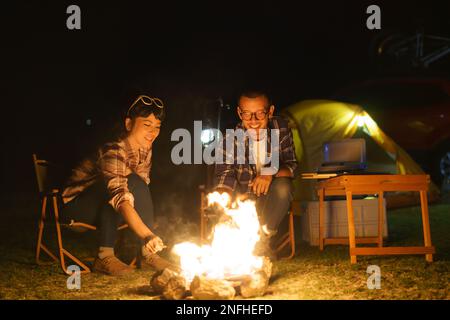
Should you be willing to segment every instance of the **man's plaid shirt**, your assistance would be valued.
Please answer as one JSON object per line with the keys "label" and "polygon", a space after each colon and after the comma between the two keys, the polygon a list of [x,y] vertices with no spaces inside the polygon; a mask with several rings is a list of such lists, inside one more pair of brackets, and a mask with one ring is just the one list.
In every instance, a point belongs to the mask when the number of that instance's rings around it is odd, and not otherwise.
{"label": "man's plaid shirt", "polygon": [[72,174],[62,194],[63,202],[67,203],[75,198],[87,188],[100,179],[104,181],[108,190],[110,199],[110,203],[114,209],[118,210],[119,206],[123,201],[128,201],[134,207],[134,198],[128,187],[128,175],[135,173],[139,176],[148,184],[150,183],[150,173],[152,161],[152,148],[146,149],[133,150],[126,138],[117,142],[109,143],[100,148],[94,156],[86,159],[72,171]]}
{"label": "man's plaid shirt", "polygon": [[[226,188],[232,191],[237,191],[243,193],[251,193],[251,185],[249,185],[257,175],[256,165],[251,163],[249,159],[249,144],[247,136],[242,142],[234,136],[233,149],[233,155],[226,149],[226,136],[219,151],[219,156],[223,160],[222,164],[216,163],[215,168],[215,189],[220,188]],[[279,152],[279,168],[288,168],[295,177],[298,172],[298,164],[296,159],[294,145],[291,131],[286,120],[280,117],[273,117],[268,121],[267,140],[267,156],[269,159],[273,152]],[[271,129],[279,129],[279,149],[275,149],[271,150]],[[237,149],[245,147],[245,159],[238,160],[238,154]],[[245,130],[241,122],[235,128]],[[226,157],[233,159],[233,163],[226,163]],[[268,163],[263,167],[270,167],[272,163]]]}

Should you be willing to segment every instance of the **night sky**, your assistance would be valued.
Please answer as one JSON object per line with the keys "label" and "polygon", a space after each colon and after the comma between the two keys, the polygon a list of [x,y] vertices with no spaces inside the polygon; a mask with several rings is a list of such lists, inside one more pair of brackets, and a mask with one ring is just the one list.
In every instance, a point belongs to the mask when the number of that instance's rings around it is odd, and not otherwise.
{"label": "night sky", "polygon": [[[36,186],[31,156],[33,152],[50,159],[69,169],[85,154],[109,139],[113,127],[137,94],[144,93],[162,98],[167,107],[167,118],[154,148],[151,190],[159,211],[176,209],[163,207],[174,200],[185,208],[176,208],[187,214],[195,209],[198,185],[205,182],[205,166],[172,165],[170,161],[170,152],[175,143],[170,141],[170,134],[176,128],[193,128],[193,120],[206,120],[206,115],[217,108],[217,99],[222,98],[225,104],[234,105],[234,97],[241,87],[255,83],[269,88],[278,109],[307,98],[326,98],[343,86],[380,75],[369,55],[370,46],[375,36],[395,30],[413,30],[418,23],[424,26],[427,31],[450,36],[449,9],[445,2],[423,1],[415,4],[410,1],[296,1],[286,3],[263,1],[248,3],[180,1],[113,2],[47,1],[18,1],[14,8],[3,8],[3,58],[6,89],[3,94],[2,117],[3,123],[2,190],[8,193],[35,192]],[[81,7],[82,30],[71,31],[66,28],[66,7],[74,3]],[[382,14],[380,31],[368,30],[366,26],[366,7],[371,4],[379,4]]]}

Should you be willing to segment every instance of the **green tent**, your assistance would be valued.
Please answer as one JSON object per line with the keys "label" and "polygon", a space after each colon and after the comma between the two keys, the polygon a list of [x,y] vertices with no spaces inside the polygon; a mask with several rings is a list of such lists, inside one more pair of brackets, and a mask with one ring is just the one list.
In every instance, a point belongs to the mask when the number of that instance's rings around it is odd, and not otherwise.
{"label": "green tent", "polygon": [[[288,118],[293,135],[297,158],[301,172],[312,172],[319,167],[323,159],[322,148],[325,142],[355,137],[362,137],[366,139],[368,166],[370,171],[379,172],[387,172],[397,174],[425,174],[420,166],[400,147],[380,129],[367,112],[357,105],[350,104],[327,100],[305,100],[290,106],[283,111],[284,116]],[[299,178],[295,180],[296,191],[295,200],[316,200],[315,187],[316,180],[303,180]],[[400,206],[418,203],[418,195],[411,193],[390,194],[388,200],[388,206]],[[436,200],[439,196],[439,189],[432,183],[430,189],[430,201]]]}

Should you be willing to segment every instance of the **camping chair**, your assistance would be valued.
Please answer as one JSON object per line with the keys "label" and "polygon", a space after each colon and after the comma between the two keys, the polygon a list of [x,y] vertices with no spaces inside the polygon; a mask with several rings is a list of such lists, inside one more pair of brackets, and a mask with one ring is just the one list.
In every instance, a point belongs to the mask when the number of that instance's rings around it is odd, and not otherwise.
{"label": "camping chair", "polygon": [[[290,245],[290,255],[283,258],[287,259],[291,259],[295,254],[294,212],[296,212],[299,210],[300,206],[298,201],[292,201],[291,204],[288,215],[289,215],[288,231],[277,240],[275,251],[277,254],[283,250],[287,245]],[[208,206],[205,187],[203,186],[199,186],[201,198],[200,201],[200,241],[203,242],[206,237],[208,222],[217,218],[217,214],[208,210],[207,211]]]}
{"label": "camping chair", "polygon": [[[55,261],[59,261],[63,271],[67,274],[73,274],[68,271],[65,258],[66,256],[79,265],[83,269],[80,273],[88,273],[91,271],[89,267],[82,262],[82,261],[65,249],[63,245],[61,227],[65,227],[73,230],[83,228],[81,229],[96,230],[96,226],[80,222],[76,222],[73,220],[68,224],[61,223],[59,219],[59,208],[61,201],[61,195],[60,190],[54,187],[49,171],[54,165],[45,160],[38,159],[35,153],[33,155],[33,159],[40,197],[42,202],[41,211],[38,227],[38,236],[36,250],[36,263],[41,265],[40,256],[41,250],[43,251]],[[43,234],[46,218],[47,204],[48,200],[52,202],[53,210],[55,220],[59,259],[54,255],[43,242]],[[118,227],[118,231],[128,227],[127,223]],[[134,266],[136,262],[136,257],[129,265]]]}
{"label": "camping chair", "polygon": [[289,221],[288,226],[288,230],[285,234],[281,236],[277,243],[275,251],[278,253],[282,250],[288,245],[290,245],[290,251],[291,251],[290,255],[283,258],[290,259],[294,257],[296,248],[295,247],[295,239],[294,218],[295,212],[299,212],[300,208],[300,202],[293,200],[289,209],[288,216]]}

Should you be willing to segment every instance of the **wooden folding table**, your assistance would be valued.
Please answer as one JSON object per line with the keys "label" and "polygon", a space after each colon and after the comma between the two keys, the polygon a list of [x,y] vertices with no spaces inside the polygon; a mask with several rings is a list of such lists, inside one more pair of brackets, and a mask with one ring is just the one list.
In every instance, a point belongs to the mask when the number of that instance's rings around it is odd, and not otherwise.
{"label": "wooden folding table", "polygon": [[[427,193],[430,180],[429,175],[343,175],[318,181],[317,191],[319,198],[319,242],[320,250],[323,250],[325,244],[349,244],[350,255],[352,264],[357,263],[357,255],[386,255],[409,254],[424,254],[427,262],[432,262],[435,249],[431,243],[427,197]],[[383,247],[383,227],[384,223],[383,218],[384,214],[383,209],[383,198],[384,192],[391,192],[393,191],[416,191],[420,193],[422,220],[424,240],[424,246],[406,247]],[[355,238],[355,225],[352,198],[353,195],[365,195],[368,194],[378,194],[378,237],[367,237]],[[337,195],[345,195],[347,204],[348,228],[348,238],[324,238],[324,200],[325,196],[334,196]],[[376,243],[378,247],[356,247],[356,243]]]}

